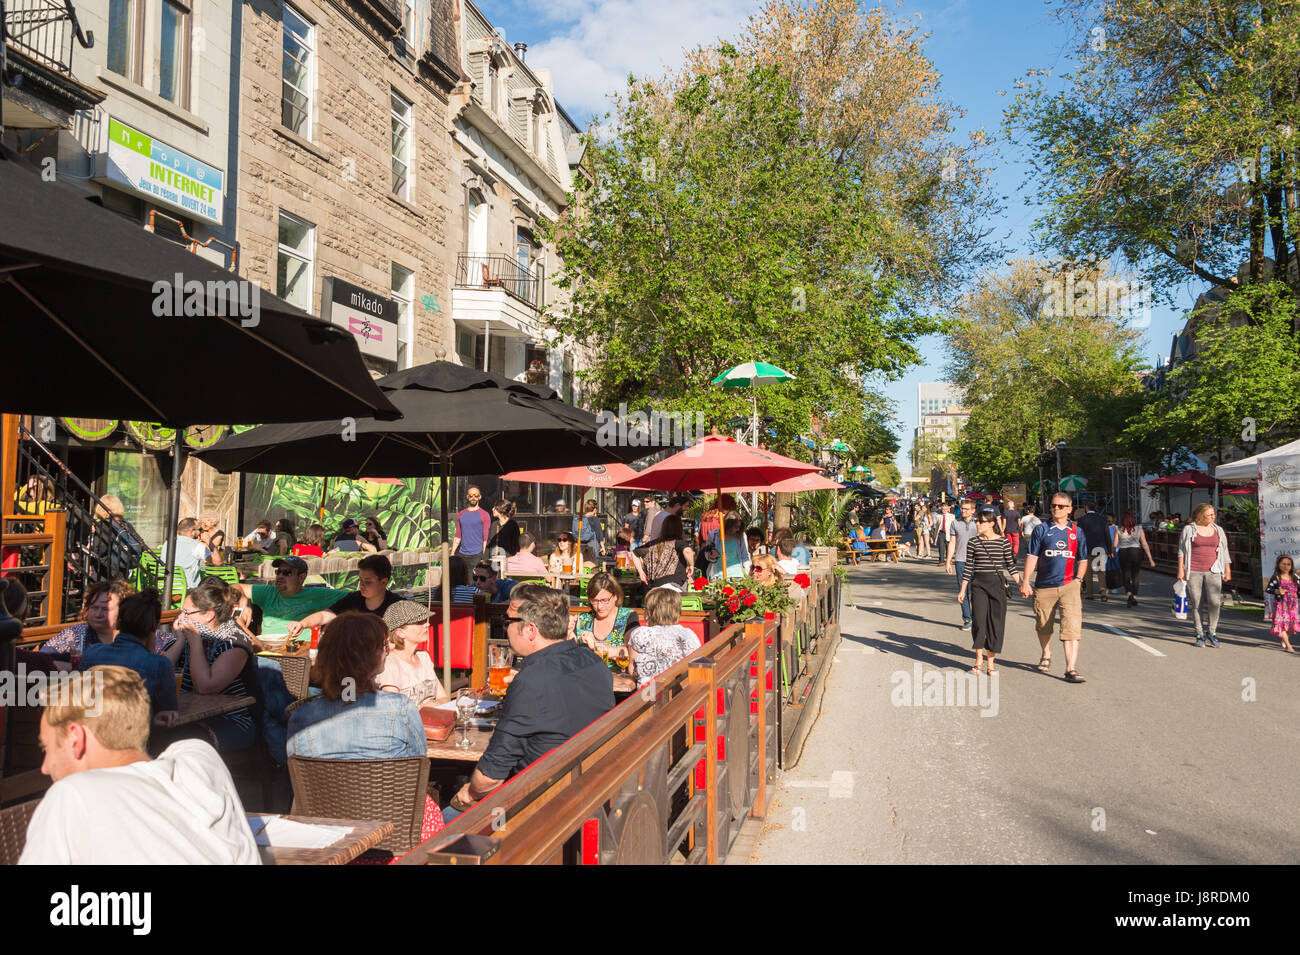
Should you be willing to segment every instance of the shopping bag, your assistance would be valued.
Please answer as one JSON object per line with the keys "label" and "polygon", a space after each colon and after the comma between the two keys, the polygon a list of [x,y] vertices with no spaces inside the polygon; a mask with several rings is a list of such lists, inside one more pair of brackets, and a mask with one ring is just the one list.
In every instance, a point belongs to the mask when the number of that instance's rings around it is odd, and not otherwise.
{"label": "shopping bag", "polygon": [[1188,608],[1187,585],[1185,580],[1176,580],[1173,585],[1174,596],[1173,601],[1173,613],[1176,619],[1180,620],[1184,620],[1188,619]]}
{"label": "shopping bag", "polygon": [[1264,622],[1272,622],[1274,613],[1274,595],[1266,593],[1264,596]]}
{"label": "shopping bag", "polygon": [[1118,566],[1112,567],[1108,565],[1106,572],[1106,583],[1107,589],[1113,593],[1123,589],[1123,579],[1122,574]]}

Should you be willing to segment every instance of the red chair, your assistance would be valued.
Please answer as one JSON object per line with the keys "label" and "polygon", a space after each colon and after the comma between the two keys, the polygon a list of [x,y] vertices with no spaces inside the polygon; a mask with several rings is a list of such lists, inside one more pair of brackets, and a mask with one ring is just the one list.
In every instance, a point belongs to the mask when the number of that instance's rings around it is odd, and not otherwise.
{"label": "red chair", "polygon": [[[485,600],[477,599],[473,605],[454,605],[450,612],[450,665],[453,669],[470,670],[470,686],[476,688],[485,684],[487,675],[486,662],[487,652],[488,624]],[[429,639],[419,648],[428,651],[436,667],[440,672],[444,665],[442,605],[434,604],[429,627]]]}

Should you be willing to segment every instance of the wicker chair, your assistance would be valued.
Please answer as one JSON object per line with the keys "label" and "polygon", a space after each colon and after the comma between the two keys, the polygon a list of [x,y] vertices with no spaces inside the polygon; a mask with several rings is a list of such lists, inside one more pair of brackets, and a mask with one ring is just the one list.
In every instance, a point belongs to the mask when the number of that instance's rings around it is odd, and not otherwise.
{"label": "wicker chair", "polygon": [[294,797],[291,812],[295,814],[331,818],[392,821],[395,833],[376,847],[400,855],[421,842],[430,764],[427,757],[364,760],[344,759],[324,759],[290,756],[288,762]]}
{"label": "wicker chair", "polygon": [[28,825],[36,808],[40,804],[40,799],[34,799],[0,810],[0,866],[9,866],[16,865],[25,845]]}
{"label": "wicker chair", "polygon": [[311,661],[308,655],[275,655],[270,658],[276,660],[280,667],[286,687],[295,700],[301,700],[307,698],[309,694]]}

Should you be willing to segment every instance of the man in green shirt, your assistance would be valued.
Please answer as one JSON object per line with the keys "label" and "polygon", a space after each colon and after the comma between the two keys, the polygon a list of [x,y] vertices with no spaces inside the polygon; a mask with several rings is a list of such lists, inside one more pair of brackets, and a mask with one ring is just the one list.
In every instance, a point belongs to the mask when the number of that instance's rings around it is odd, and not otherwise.
{"label": "man in green shirt", "polygon": [[262,632],[266,634],[285,634],[289,623],[300,620],[319,610],[327,609],[349,592],[322,587],[304,587],[308,571],[306,562],[301,557],[289,556],[275,559],[272,563],[276,575],[274,586],[239,583],[240,589],[263,611]]}

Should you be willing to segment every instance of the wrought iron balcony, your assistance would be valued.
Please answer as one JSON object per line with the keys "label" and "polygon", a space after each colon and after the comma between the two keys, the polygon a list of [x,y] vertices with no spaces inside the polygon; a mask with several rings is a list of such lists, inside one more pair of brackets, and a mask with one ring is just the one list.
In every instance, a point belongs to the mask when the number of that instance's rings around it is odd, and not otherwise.
{"label": "wrought iron balcony", "polygon": [[3,10],[3,38],[13,50],[67,77],[72,75],[71,63],[74,39],[84,48],[91,48],[94,42],[93,33],[83,33],[80,26],[71,0],[0,0],[0,6]]}
{"label": "wrought iron balcony", "polygon": [[544,271],[540,263],[526,270],[514,259],[506,255],[460,253],[458,257],[455,288],[487,290],[500,289],[539,311],[544,307],[543,294]]}

